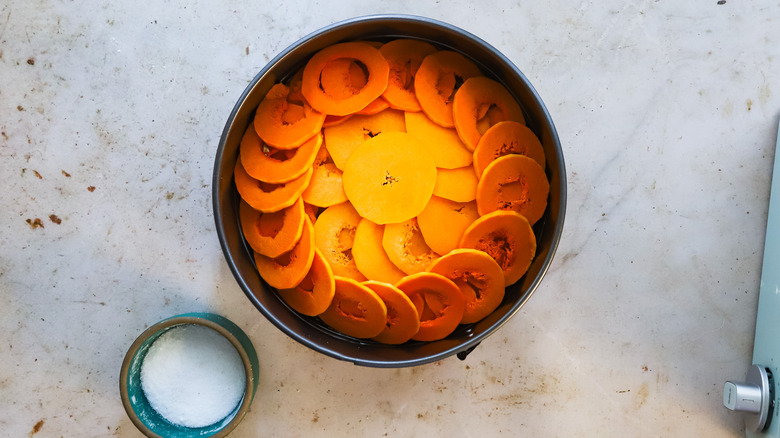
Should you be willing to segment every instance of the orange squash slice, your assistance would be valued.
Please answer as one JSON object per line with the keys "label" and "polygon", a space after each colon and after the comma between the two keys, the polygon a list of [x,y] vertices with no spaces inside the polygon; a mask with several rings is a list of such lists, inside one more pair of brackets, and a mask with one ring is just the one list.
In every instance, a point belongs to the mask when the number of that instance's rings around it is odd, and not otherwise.
{"label": "orange squash slice", "polygon": [[343,170],[352,152],[366,140],[388,132],[406,132],[404,114],[399,111],[388,109],[373,115],[356,115],[344,122],[324,129],[325,143],[336,167]]}
{"label": "orange squash slice", "polygon": [[469,78],[481,75],[481,71],[474,63],[458,52],[441,50],[428,55],[424,58],[418,70],[414,80],[414,86],[415,94],[422,110],[430,119],[444,127],[454,127],[453,110],[453,99],[461,84]]}
{"label": "orange squash slice", "polygon": [[508,120],[524,123],[524,118],[521,107],[505,87],[495,80],[482,76],[476,76],[466,80],[454,96],[452,110],[454,125],[461,139],[468,149],[473,151],[482,135],[489,128],[499,122]]}
{"label": "orange squash slice", "polygon": [[279,256],[274,258],[255,253],[255,261],[258,271],[264,280],[272,287],[279,289],[287,289],[297,287],[308,273],[314,260],[315,247],[313,233],[313,227],[308,218],[305,218],[305,222],[301,237],[291,251],[286,252]]}
{"label": "orange squash slice", "polygon": [[466,301],[466,306],[461,323],[465,324],[477,322],[492,313],[501,303],[505,294],[505,283],[503,270],[493,258],[484,252],[473,249],[455,249],[438,259],[429,266],[428,271],[442,275],[453,281],[460,289]]}
{"label": "orange squash slice", "polygon": [[318,151],[322,143],[322,135],[317,133],[298,147],[293,149],[278,149],[263,143],[254,129],[250,126],[245,133],[240,144],[240,153],[243,165],[247,173],[252,177],[263,182],[276,184],[288,182],[304,174],[313,164]]}
{"label": "orange squash slice", "polygon": [[405,112],[406,132],[416,136],[421,140],[425,148],[425,154],[431,156],[437,168],[453,169],[472,165],[473,154],[466,148],[453,128],[445,128],[433,122],[421,112]]}
{"label": "orange squash slice", "polygon": [[339,99],[344,99],[352,96],[359,90],[364,87],[367,82],[367,78],[366,74],[358,63],[351,59],[347,58],[339,58],[327,62],[323,67],[320,77],[320,84],[323,91],[325,93]]}
{"label": "orange squash slice", "polygon": [[335,280],[330,266],[324,258],[319,250],[315,249],[313,261],[308,273],[296,287],[287,289],[278,289],[277,291],[280,297],[294,310],[302,314],[309,316],[317,316],[326,310],[329,306],[335,293]]}
{"label": "orange squash slice", "polygon": [[312,223],[313,224],[315,223],[318,216],[321,210],[318,206],[311,204],[305,202],[305,199],[304,202],[304,211]]}
{"label": "orange squash slice", "polygon": [[[303,73],[302,92],[308,102],[321,113],[341,116],[353,113],[362,109],[382,94],[387,86],[389,74],[389,65],[378,49],[364,42],[345,42],[329,46],[319,51],[307,62]],[[339,91],[326,92],[321,81],[323,71],[328,63],[339,59],[347,59],[354,60],[360,67],[366,69],[367,82],[360,88],[353,87],[346,79],[342,82],[343,88]]]}
{"label": "orange squash slice", "polygon": [[310,182],[313,171],[310,167],[304,174],[291,181],[285,183],[275,184],[267,183],[256,180],[247,174],[242,164],[241,158],[239,156],[234,169],[234,178],[237,189],[241,197],[253,208],[264,213],[274,212],[288,207],[296,202]]}
{"label": "orange squash slice", "polygon": [[371,339],[381,343],[395,345],[401,344],[408,341],[419,331],[420,323],[420,319],[415,306],[406,294],[391,284],[377,281],[367,281],[362,284],[374,291],[383,301],[387,309],[387,319],[386,326],[380,334]]}
{"label": "orange squash slice", "polygon": [[457,202],[435,196],[432,196],[425,208],[417,217],[418,225],[426,244],[437,254],[446,254],[458,247],[460,240],[465,229],[475,221],[479,216],[475,202]]}
{"label": "orange squash slice", "polygon": [[293,248],[302,235],[305,219],[303,201],[299,198],[292,206],[272,213],[262,213],[252,208],[245,201],[241,200],[239,209],[240,221],[244,236],[251,248],[256,252],[269,257],[277,257]]}
{"label": "orange squash slice", "polygon": [[524,124],[512,121],[503,121],[494,125],[485,132],[478,142],[473,154],[473,164],[477,177],[481,176],[486,166],[499,157],[511,154],[518,154],[527,156],[535,160],[544,170],[546,162],[544,150],[537,136]]}
{"label": "orange squash slice", "polygon": [[357,212],[349,202],[340,204],[329,207],[322,211],[314,225],[314,237],[316,246],[323,254],[336,276],[348,277],[360,281],[366,280],[365,276],[361,274],[356,265],[352,253],[354,238],[358,225],[361,219]]}
{"label": "orange squash slice", "polygon": [[455,169],[438,169],[436,181],[433,193],[436,196],[458,202],[469,202],[476,198],[478,182],[473,166],[469,166]]}
{"label": "orange squash slice", "polygon": [[420,329],[411,339],[422,341],[433,341],[443,339],[454,331],[461,322],[466,306],[464,297],[459,287],[451,280],[439,274],[428,272],[421,272],[406,277],[395,285],[407,295],[417,308],[420,319]]}
{"label": "orange squash slice", "polygon": [[370,103],[364,108],[361,110],[356,112],[355,114],[360,115],[373,115],[383,111],[390,107],[389,103],[381,97],[379,97]]}
{"label": "orange squash slice", "polygon": [[511,211],[498,210],[482,216],[466,229],[463,235],[459,246],[463,248],[470,248],[485,252],[493,258],[503,270],[505,286],[513,284],[519,280],[528,269],[535,255],[536,249],[536,239],[530,224],[526,218],[517,212]]}
{"label": "orange squash slice", "polygon": [[305,202],[320,207],[327,207],[348,201],[345,191],[344,193],[342,178],[342,171],[336,167],[328,152],[327,148],[323,145],[320,149],[313,164],[313,172],[311,180],[307,188],[303,191],[302,196]]}
{"label": "orange squash slice", "polygon": [[532,225],[542,217],[546,208],[549,191],[549,183],[544,171],[534,159],[521,155],[506,155],[495,160],[487,166],[478,183],[476,200],[479,213],[483,215],[496,210],[513,210],[525,216]]}
{"label": "orange squash slice", "polygon": [[434,189],[437,170],[429,156],[419,154],[422,149],[417,138],[406,133],[390,132],[369,139],[353,151],[344,169],[343,182],[346,195],[359,214],[377,224],[401,223],[417,216],[427,203]]}
{"label": "orange squash slice", "polygon": [[391,107],[405,111],[420,112],[421,108],[414,91],[414,80],[423,59],[428,55],[434,53],[437,49],[429,43],[420,40],[408,39],[396,39],[381,45],[380,51],[388,62],[389,66],[389,81],[383,96]]}
{"label": "orange squash slice", "polygon": [[290,88],[283,84],[274,84],[258,106],[253,123],[254,128],[261,139],[268,144],[279,149],[291,149],[296,148],[316,134],[321,130],[326,115],[315,110],[305,101],[294,100],[290,95]]}
{"label": "orange squash slice", "polygon": [[371,338],[377,336],[385,329],[387,321],[387,308],[382,299],[370,288],[350,278],[335,276],[335,293],[330,305],[319,317],[325,324],[346,335],[358,338]]}
{"label": "orange squash slice", "polygon": [[368,279],[390,283],[395,283],[405,276],[404,272],[397,268],[389,258],[382,245],[382,241],[384,232],[384,226],[375,224],[366,218],[360,220],[355,233],[352,249],[352,255],[359,271]]}
{"label": "orange squash slice", "polygon": [[394,265],[404,272],[409,275],[424,271],[431,262],[439,257],[426,243],[420,230],[416,217],[401,223],[386,224],[382,239],[382,245],[388,257]]}

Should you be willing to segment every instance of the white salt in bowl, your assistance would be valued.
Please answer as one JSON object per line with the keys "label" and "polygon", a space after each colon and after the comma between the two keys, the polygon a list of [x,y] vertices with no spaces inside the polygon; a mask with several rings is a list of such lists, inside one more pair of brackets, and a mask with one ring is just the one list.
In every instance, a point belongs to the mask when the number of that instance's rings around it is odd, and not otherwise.
{"label": "white salt in bowl", "polygon": [[[123,404],[128,415],[137,428],[148,437],[163,438],[224,437],[234,429],[243,418],[252,403],[256,391],[259,378],[259,364],[256,352],[248,336],[234,323],[219,315],[208,313],[189,313],[171,317],[151,326],[142,333],[131,346],[125,356],[120,373],[120,391]],[[209,328],[226,339],[236,350],[243,366],[245,381],[243,387],[243,394],[232,410],[222,418],[207,426],[187,427],[171,422],[154,409],[142,386],[142,371],[145,359],[153,345],[163,334],[174,328],[181,328],[189,325]],[[157,358],[176,357],[174,352],[159,349],[166,344],[158,344]],[[180,354],[180,358],[192,357],[192,354]],[[160,368],[159,360],[155,366]]]}

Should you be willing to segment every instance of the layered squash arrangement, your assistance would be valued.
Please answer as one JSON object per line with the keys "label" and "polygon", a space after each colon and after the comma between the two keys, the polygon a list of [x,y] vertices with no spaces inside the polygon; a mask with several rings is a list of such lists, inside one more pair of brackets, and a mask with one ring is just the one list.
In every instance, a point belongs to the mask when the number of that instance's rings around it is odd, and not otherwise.
{"label": "layered squash arrangement", "polygon": [[244,134],[235,168],[235,183],[241,199],[240,220],[244,237],[253,250],[258,273],[294,311],[316,318],[344,335],[389,344],[444,339],[461,324],[476,323],[490,314],[502,303],[506,287],[518,281],[528,269],[537,251],[532,225],[544,215],[549,192],[544,151],[536,135],[526,126],[521,108],[502,84],[484,75],[472,61],[457,52],[437,48],[424,41],[399,38],[388,42],[343,42],[321,49],[289,81],[273,85],[257,108],[254,120]]}

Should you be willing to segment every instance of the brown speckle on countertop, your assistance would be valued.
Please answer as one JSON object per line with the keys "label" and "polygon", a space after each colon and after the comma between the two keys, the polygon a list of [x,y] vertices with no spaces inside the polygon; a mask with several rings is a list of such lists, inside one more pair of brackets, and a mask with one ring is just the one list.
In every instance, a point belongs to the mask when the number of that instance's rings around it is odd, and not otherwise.
{"label": "brown speckle on countertop", "polygon": [[71,177],[71,175],[67,172],[65,170],[61,170],[62,174],[66,177]]}
{"label": "brown speckle on countertop", "polygon": [[31,228],[35,229],[39,227],[41,228],[45,228],[43,223],[40,218],[31,219],[29,218],[25,220]]}
{"label": "brown speckle on countertop", "polygon": [[89,186],[87,189],[88,191],[93,192],[95,191],[95,186]]}
{"label": "brown speckle on countertop", "polygon": [[39,432],[42,428],[44,424],[44,420],[43,419],[35,423],[28,436],[32,436]]}
{"label": "brown speckle on countertop", "polygon": [[33,57],[29,57],[31,58],[28,58],[27,63],[29,65],[34,65],[35,63],[35,59]]}
{"label": "brown speckle on countertop", "polygon": [[51,214],[50,216],[49,214],[49,219],[54,223],[59,225],[62,221],[57,215],[53,214]]}

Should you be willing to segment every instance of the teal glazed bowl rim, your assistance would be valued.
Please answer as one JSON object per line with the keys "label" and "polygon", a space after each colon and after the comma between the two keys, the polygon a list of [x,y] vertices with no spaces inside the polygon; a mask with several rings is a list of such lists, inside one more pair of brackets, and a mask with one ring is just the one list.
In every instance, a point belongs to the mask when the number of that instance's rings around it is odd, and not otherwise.
{"label": "teal glazed bowl rim", "polygon": [[[238,284],[252,304],[281,331],[298,342],[322,354],[363,366],[389,368],[414,366],[438,361],[453,355],[463,359],[484,339],[506,324],[532,296],[548,270],[562,235],[566,203],[566,173],[560,140],[549,112],[528,79],[509,59],[492,46],[474,35],[447,23],[423,17],[407,15],[371,15],[340,21],[305,36],[281,52],[263,67],[240,96],[226,122],[216,153],[212,186],[212,198],[216,229],[225,259]],[[393,38],[413,38],[431,42],[434,46],[460,52],[477,64],[486,75],[500,81],[521,104],[527,124],[540,138],[547,160],[546,172],[550,182],[550,192],[546,213],[534,226],[537,243],[537,254],[525,276],[506,289],[504,301],[492,314],[477,323],[460,326],[446,338],[431,342],[412,341],[399,345],[387,345],[345,336],[329,328],[317,318],[300,315],[288,306],[258,274],[251,249],[242,236],[238,210],[239,202],[233,176],[241,138],[252,120],[256,107],[273,84],[287,79],[317,51],[335,43],[352,40],[372,40],[386,41]]]}
{"label": "teal glazed bowl rim", "polygon": [[[151,326],[142,332],[129,348],[123,360],[120,376],[120,392],[124,408],[134,425],[147,437],[158,438],[223,437],[230,433],[240,422],[247,412],[254,398],[259,380],[259,363],[256,351],[247,335],[236,324],[224,317],[211,313],[187,313],[170,317]],[[191,428],[175,425],[167,421],[150,406],[141,388],[140,379],[141,364],[150,346],[158,337],[171,328],[189,324],[201,325],[213,329],[222,335],[235,347],[241,358],[246,372],[246,381],[244,394],[242,400],[229,416],[211,425],[199,428]]]}

